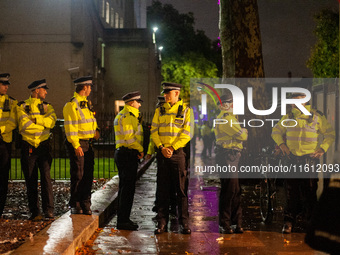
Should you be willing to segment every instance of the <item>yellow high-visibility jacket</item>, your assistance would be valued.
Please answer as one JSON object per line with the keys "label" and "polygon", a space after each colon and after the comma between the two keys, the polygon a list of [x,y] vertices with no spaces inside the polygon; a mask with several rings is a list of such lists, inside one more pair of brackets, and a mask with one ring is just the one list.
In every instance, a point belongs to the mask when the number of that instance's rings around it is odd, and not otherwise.
{"label": "yellow high-visibility jacket", "polygon": [[217,119],[223,119],[227,121],[216,124],[216,125],[214,130],[216,139],[216,144],[226,149],[231,149],[242,150],[243,148],[243,144],[242,142],[247,140],[248,136],[247,132],[244,131],[238,123],[236,116],[231,113],[229,113],[226,111],[221,111],[219,115],[218,114]]}
{"label": "yellow high-visibility jacket", "polygon": [[89,104],[86,96],[82,96],[75,92],[73,97],[70,102],[66,103],[63,109],[64,125],[66,137],[69,143],[76,149],[80,146],[79,140],[88,140],[94,138],[97,128],[97,122],[92,111],[89,108]]}
{"label": "yellow high-visibility jacket", "polygon": [[[171,107],[169,103],[164,103],[163,108],[164,106],[165,112],[164,114],[161,113],[160,108],[157,108],[152,121],[151,132],[152,139],[158,149],[161,146],[168,147],[172,146],[176,150],[184,147],[189,142],[191,138],[190,125],[190,120],[191,112],[190,108],[186,105],[180,100]],[[182,107],[182,111],[178,115],[178,111],[179,107]]]}
{"label": "yellow high-visibility jacket", "polygon": [[115,118],[114,122],[114,126],[116,143],[116,148],[123,147],[123,146],[132,149],[138,150],[140,153],[143,152],[143,129],[141,124],[138,119],[139,115],[139,111],[137,108],[127,105],[125,105],[123,109],[118,114]]}
{"label": "yellow high-visibility jacket", "polygon": [[[314,109],[311,109],[310,105],[305,106],[308,111],[312,113],[311,116],[302,114],[299,109],[293,108],[291,116],[288,114],[282,117],[280,121],[273,127],[271,136],[275,142],[279,145],[286,143],[291,153],[297,156],[301,156],[313,153],[319,148],[321,148],[326,152],[335,139],[335,131],[322,113]],[[324,137],[322,142],[319,146],[318,138],[321,133]],[[293,121],[283,121],[287,119],[292,119],[296,121],[297,125],[293,127],[296,123]],[[284,136],[286,140],[285,143]]]}
{"label": "yellow high-visibility jacket", "polygon": [[50,131],[55,125],[57,119],[53,106],[46,102],[43,102],[41,99],[29,97],[31,98],[19,103],[17,107],[17,113],[19,132],[22,136],[22,139],[30,144],[35,147],[38,147],[40,143],[50,138]]}
{"label": "yellow high-visibility jacket", "polygon": [[204,124],[201,128],[200,132],[201,130],[201,135],[202,137],[207,136],[209,136],[211,133],[211,128],[208,126]]}
{"label": "yellow high-visibility jacket", "polygon": [[150,135],[150,141],[148,145],[148,149],[147,154],[151,155],[155,153],[155,145]]}
{"label": "yellow high-visibility jacket", "polygon": [[12,142],[12,132],[17,126],[17,111],[16,107],[18,102],[13,98],[7,95],[0,95],[0,133],[4,142],[8,143]]}

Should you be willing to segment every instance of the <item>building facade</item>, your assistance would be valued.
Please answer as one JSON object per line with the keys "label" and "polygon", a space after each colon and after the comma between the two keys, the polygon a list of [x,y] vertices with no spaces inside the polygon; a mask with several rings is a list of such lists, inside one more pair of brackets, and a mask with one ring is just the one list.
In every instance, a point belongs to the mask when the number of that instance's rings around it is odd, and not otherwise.
{"label": "building facade", "polygon": [[115,112],[115,105],[119,105],[121,96],[128,92],[135,90],[140,90],[145,101],[141,110],[145,116],[149,116],[154,110],[156,98],[160,91],[161,74],[160,76],[160,64],[154,49],[151,30],[146,27],[146,0],[73,0],[53,1],[39,0],[31,1],[9,0],[1,0],[0,5],[0,71],[11,73],[11,86],[8,93],[20,101],[25,99],[29,96],[28,85],[35,80],[46,78],[49,88],[47,99],[55,108],[58,118],[62,118],[62,109],[64,105],[73,96],[74,88],[73,80],[79,76],[91,75],[95,78],[91,98],[97,112]]}

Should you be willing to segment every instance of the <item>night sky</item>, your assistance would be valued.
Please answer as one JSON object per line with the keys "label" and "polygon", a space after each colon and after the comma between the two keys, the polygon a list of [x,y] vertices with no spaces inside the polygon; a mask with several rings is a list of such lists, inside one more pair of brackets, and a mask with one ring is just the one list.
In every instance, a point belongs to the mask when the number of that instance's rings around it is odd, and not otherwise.
{"label": "night sky", "polygon": [[[306,62],[309,58],[312,46],[316,43],[316,39],[313,33],[315,24],[312,16],[325,8],[339,10],[339,4],[337,0],[262,0],[258,0],[262,41],[265,72],[265,77],[287,77],[288,71],[292,72],[293,77],[312,77],[312,73],[306,66]],[[218,28],[219,8],[216,0],[159,0],[163,3],[170,3],[181,13],[193,12],[196,21],[195,24],[196,29],[204,30],[206,35],[213,40],[217,39],[219,32]]]}

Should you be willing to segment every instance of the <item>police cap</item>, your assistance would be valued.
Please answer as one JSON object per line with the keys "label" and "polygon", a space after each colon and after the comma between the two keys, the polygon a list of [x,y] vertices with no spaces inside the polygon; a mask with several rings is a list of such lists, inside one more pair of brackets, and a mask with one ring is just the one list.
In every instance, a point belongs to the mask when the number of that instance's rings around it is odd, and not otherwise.
{"label": "police cap", "polygon": [[0,76],[0,83],[4,85],[10,85],[9,78],[10,78],[10,74],[8,73],[1,73]]}
{"label": "police cap", "polygon": [[160,95],[158,96],[157,97],[158,103],[164,103],[165,101],[165,100],[164,96]]}
{"label": "police cap", "polygon": [[46,79],[41,79],[43,80],[37,80],[31,83],[28,87],[28,89],[33,90],[40,88],[49,89],[46,84]]}
{"label": "police cap", "polygon": [[127,94],[122,97],[122,101],[123,99],[125,103],[136,100],[137,101],[141,103],[142,102],[144,101],[141,99],[141,95],[139,91],[134,91],[136,92],[131,92]]}
{"label": "police cap", "polygon": [[182,86],[181,84],[166,82],[164,82],[162,83],[163,89],[164,90],[160,93],[166,93],[172,90],[176,90],[181,91],[179,90],[183,87]]}
{"label": "police cap", "polygon": [[295,98],[301,96],[306,96],[306,94],[305,93],[295,92],[297,93],[292,93],[290,97],[291,98]]}
{"label": "police cap", "polygon": [[91,76],[84,76],[79,78],[78,78],[73,81],[75,85],[75,86],[82,85],[88,85],[92,86],[93,85],[92,80],[93,82],[93,77]]}
{"label": "police cap", "polygon": [[157,101],[156,107],[158,107],[165,103],[165,99],[164,96],[160,95],[158,96],[157,97],[158,103]]}
{"label": "police cap", "polygon": [[229,94],[225,94],[220,97],[222,103],[231,103],[233,102],[233,98],[231,93],[227,93]]}

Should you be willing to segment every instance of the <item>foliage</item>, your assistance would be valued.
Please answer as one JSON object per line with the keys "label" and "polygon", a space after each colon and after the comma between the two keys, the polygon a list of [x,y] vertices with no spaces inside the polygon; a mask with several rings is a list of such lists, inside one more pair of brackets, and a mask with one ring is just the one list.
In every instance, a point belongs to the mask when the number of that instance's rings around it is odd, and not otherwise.
{"label": "foliage", "polygon": [[215,78],[217,74],[217,70],[216,65],[199,54],[193,52],[182,55],[184,56],[170,57],[163,61],[162,71],[162,75],[165,81],[175,81],[183,85],[181,96],[185,101],[188,101],[190,96],[190,78]]}
{"label": "foliage", "polygon": [[189,97],[189,90],[190,78],[208,77],[215,77],[221,74],[221,52],[219,47],[213,47],[217,42],[212,43],[203,31],[194,29],[195,20],[194,16],[191,12],[184,14],[179,13],[171,4],[163,4],[156,0],[154,0],[147,10],[148,24],[150,28],[157,26],[156,39],[157,46],[163,46],[162,57],[162,70],[163,80],[166,81],[179,83],[185,85],[181,97],[188,101]]}
{"label": "foliage", "polygon": [[[111,178],[119,173],[118,172],[114,162],[114,158],[95,158],[94,173],[94,179],[107,178]],[[70,179],[70,163],[68,158],[54,158],[52,162],[51,167],[50,174],[52,179],[60,180],[63,179]],[[12,158],[10,176],[9,180],[20,180],[25,179],[21,170],[21,163],[19,158]],[[37,173],[40,179],[40,172]]]}
{"label": "foliage", "polygon": [[156,42],[158,46],[161,45],[164,47],[164,52],[162,52],[162,57],[164,58],[183,55],[188,52],[199,52],[203,54],[203,56],[209,59],[212,49],[211,45],[211,40],[205,35],[203,31],[195,31],[194,27],[195,21],[193,13],[180,14],[171,4],[166,4],[162,5],[162,3],[154,0],[151,6],[149,6],[147,11],[148,23],[148,27],[152,28],[156,26],[159,28],[156,33]]}
{"label": "foliage", "polygon": [[315,34],[317,36],[318,40],[315,46],[313,47],[310,59],[308,60],[307,65],[312,71],[314,77],[323,78],[332,78],[339,77],[339,13],[336,13],[330,10],[324,10],[315,16],[316,25]]}

